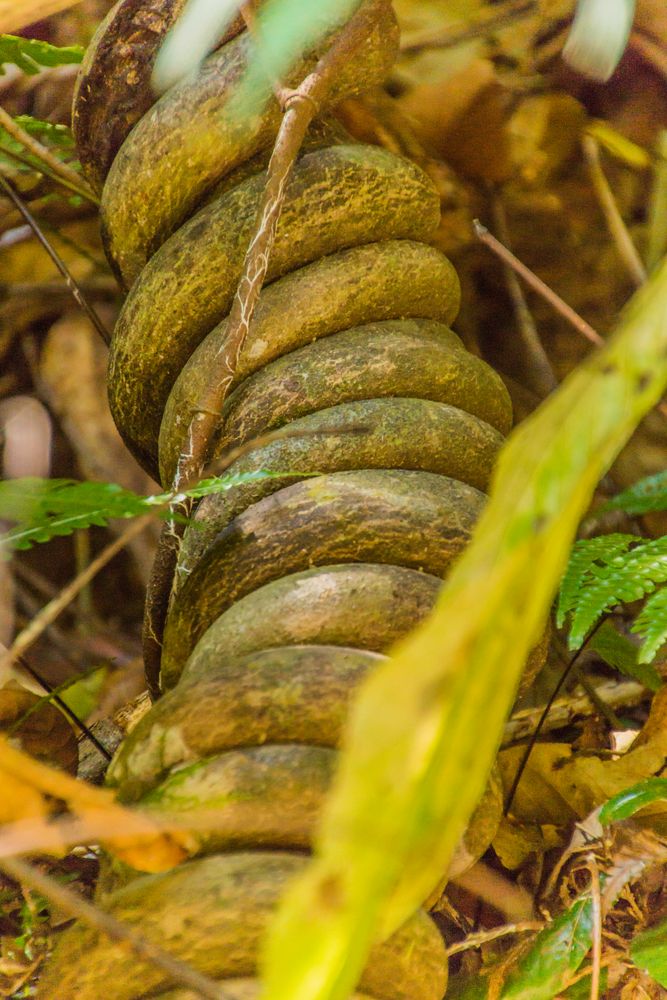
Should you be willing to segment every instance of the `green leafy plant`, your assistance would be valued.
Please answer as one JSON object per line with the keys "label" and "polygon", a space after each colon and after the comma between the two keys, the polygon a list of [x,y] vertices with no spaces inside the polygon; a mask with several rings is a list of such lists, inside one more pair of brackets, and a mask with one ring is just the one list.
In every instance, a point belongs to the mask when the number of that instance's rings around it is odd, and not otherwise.
{"label": "green leafy plant", "polygon": [[[461,1000],[490,1000],[493,996],[505,1000],[550,1000],[557,996],[566,996],[570,1000],[590,996],[590,976],[578,981],[563,993],[582,965],[592,945],[594,924],[593,903],[590,892],[586,891],[565,910],[554,917],[534,937],[528,947],[517,949],[517,961],[511,964],[504,958],[497,964],[485,968],[481,974],[461,974],[454,981],[454,995]],[[632,818],[642,808],[664,802],[667,797],[667,778],[648,778],[609,798],[588,820],[595,818],[601,835],[603,829]],[[667,982],[667,951],[665,947],[667,921],[638,934],[632,939],[630,953],[634,964],[647,972],[662,986]],[[622,885],[615,886],[614,898],[618,898]]]}
{"label": "green leafy plant", "polygon": [[0,34],[0,73],[4,73],[4,64],[15,64],[23,72],[29,75],[36,75],[41,68],[80,63],[83,57],[83,48],[77,45],[62,47],[55,46],[44,41],[7,34]]}
{"label": "green leafy plant", "polygon": [[195,487],[179,493],[166,493],[144,496],[125,489],[115,483],[82,482],[66,479],[19,478],[0,482],[0,520],[12,522],[13,527],[0,537],[0,553],[7,557],[14,549],[26,549],[38,542],[45,542],[57,536],[63,536],[93,525],[104,526],[112,519],[138,517],[153,509],[162,517],[171,517],[171,505],[179,502],[186,498],[198,499],[213,493],[225,491],[243,483],[271,478],[284,477],[290,473],[260,470],[217,476],[201,480]]}
{"label": "green leafy plant", "polygon": [[[60,159],[78,169],[74,156],[74,141],[69,127],[40,120],[28,115],[17,116],[14,120],[27,134],[34,136]],[[0,126],[0,161],[20,173],[43,173],[45,169],[43,162]]]}
{"label": "green leafy plant", "polygon": [[622,510],[629,514],[640,515],[647,513],[667,510],[667,471],[665,471],[642,479],[606,503],[601,510]]}
{"label": "green leafy plant", "polygon": [[[642,639],[637,659],[638,665],[651,663],[667,637],[667,588],[662,586],[667,580],[667,536],[654,539],[646,539],[636,535],[615,533],[578,541],[573,548],[561,586],[557,612],[557,623],[560,627],[570,618],[569,646],[573,649],[579,648],[601,617],[616,606],[648,598],[632,626],[632,631]],[[643,479],[608,502],[602,510],[619,510],[638,515],[667,509],[667,472]],[[623,664],[611,663],[622,670]],[[637,676],[630,669],[622,671]]]}
{"label": "green leafy plant", "polygon": [[[57,148],[70,151],[74,151],[74,141],[71,130],[67,125],[42,120],[26,114],[15,116],[14,120],[27,133],[38,137],[41,141],[46,142],[50,145]],[[3,129],[0,133],[0,138],[5,142],[5,134]]]}

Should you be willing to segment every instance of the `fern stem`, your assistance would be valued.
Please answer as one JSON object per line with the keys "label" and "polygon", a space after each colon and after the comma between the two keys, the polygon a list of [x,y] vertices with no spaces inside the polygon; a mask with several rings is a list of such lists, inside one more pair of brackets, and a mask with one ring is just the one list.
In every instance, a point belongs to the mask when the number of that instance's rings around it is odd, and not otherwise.
{"label": "fern stem", "polygon": [[50,601],[16,638],[10,649],[0,656],[0,672],[14,663],[42,634],[45,630],[89,583],[105,565],[153,520],[153,514],[148,514],[134,522],[117,538],[112,542],[73,580],[51,601]]}
{"label": "fern stem", "polygon": [[0,105],[0,126],[15,140],[47,167],[50,172],[57,178],[67,182],[68,187],[95,205],[99,206],[99,200],[85,184],[79,174],[71,167],[53,155],[51,151],[27,132]]}
{"label": "fern stem", "polygon": [[95,309],[90,304],[67,266],[53,246],[45,236],[35,218],[7,179],[0,173],[0,185],[30,227],[41,244],[59,271],[63,276],[72,295],[107,344],[110,342],[110,335]]}
{"label": "fern stem", "polygon": [[597,632],[609,615],[604,614],[591,630],[584,643],[574,653],[568,662],[544,707],[536,726],[528,742],[507,795],[504,808],[504,815],[508,814],[514,800],[515,795],[531,754],[554,703],[563,686],[575,667],[577,662],[587,643]]}

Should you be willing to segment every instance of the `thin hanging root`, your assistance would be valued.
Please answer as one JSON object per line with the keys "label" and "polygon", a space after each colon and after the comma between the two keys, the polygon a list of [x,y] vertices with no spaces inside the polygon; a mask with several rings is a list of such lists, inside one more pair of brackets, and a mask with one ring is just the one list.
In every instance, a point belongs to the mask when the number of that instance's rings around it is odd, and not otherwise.
{"label": "thin hanging root", "polygon": [[[165,630],[162,663],[150,682],[164,694],[121,746],[107,777],[121,799],[159,813],[198,814],[187,863],[160,875],[148,875],[109,860],[99,888],[107,910],[223,986],[226,995],[245,1000],[258,997],[257,951],[284,883],[301,869],[333,768],[349,699],[392,644],[430,613],[442,576],[470,536],[499,447],[512,422],[508,395],[497,374],[468,352],[448,327],[458,308],[458,280],[448,260],[427,244],[440,219],[437,193],[418,167],[386,151],[354,142],[333,119],[315,122],[289,179],[262,292],[206,458],[213,461],[239,447],[231,473],[261,468],[292,475],[250,483],[202,501],[183,540]],[[236,33],[190,78],[153,103],[146,87],[152,58],[183,1],[121,0],[102,25],[84,65],[74,119],[81,156],[91,183],[102,189],[103,227],[109,256],[130,291],[111,343],[110,398],[119,429],[135,455],[170,487],[194,411],[211,390],[211,372],[235,335],[229,315],[264,189],[267,159],[282,118],[276,99],[251,118],[232,115],[235,85],[256,53],[248,32]],[[171,989],[159,968],[137,961],[93,930],[76,927],[64,933],[42,980],[40,996],[84,1000],[129,999],[147,996],[186,1000],[191,994]],[[444,942],[422,910],[372,953],[356,995],[385,1000],[441,1000],[448,980]],[[335,76],[330,105],[380,83],[396,55],[397,31],[389,0],[362,0],[364,31]],[[502,805],[498,781],[492,781],[453,867],[458,874],[482,854],[495,832]],[[300,59],[283,85],[296,88],[336,37],[332,34]],[[216,814],[209,831],[200,822],[207,808]]]}

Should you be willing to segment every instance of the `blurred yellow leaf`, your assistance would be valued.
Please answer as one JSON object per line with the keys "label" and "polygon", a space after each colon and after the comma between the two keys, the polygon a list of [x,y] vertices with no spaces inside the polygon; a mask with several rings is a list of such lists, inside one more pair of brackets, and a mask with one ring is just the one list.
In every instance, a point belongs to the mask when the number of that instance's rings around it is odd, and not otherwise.
{"label": "blurred yellow leaf", "polygon": [[659,400],[667,384],[667,264],[662,264],[626,310],[616,334],[604,348],[589,357],[509,439],[500,456],[489,499],[470,544],[443,587],[435,610],[363,684],[352,709],[338,770],[315,843],[315,857],[304,874],[289,889],[273,925],[265,959],[265,1000],[340,1000],[354,987],[372,941],[391,932],[422,903],[445,870],[464,826],[484,788],[528,653],[542,630],[578,525],[599,481],[644,414]]}
{"label": "blurred yellow leaf", "polygon": [[44,817],[50,811],[41,793],[35,788],[25,784],[17,777],[3,768],[0,761],[0,787],[2,791],[0,798],[0,824]]}
{"label": "blurred yellow leaf", "polygon": [[0,0],[0,32],[7,33],[15,33],[25,27],[37,21],[76,5],[81,0]]}
{"label": "blurred yellow leaf", "polygon": [[[165,833],[160,828],[159,822],[138,811],[128,809],[116,803],[112,791],[94,787],[39,762],[11,745],[5,737],[0,736],[0,823],[9,825],[27,820],[44,820],[42,828],[36,831],[34,825],[30,827],[31,850],[45,852],[60,851],[66,846],[56,823],[48,822],[49,815],[64,802],[70,811],[83,821],[83,828],[73,842],[85,841],[85,821],[90,820],[98,841],[101,820],[104,833],[102,838],[107,849],[117,857],[140,870],[150,872],[166,870],[184,861],[188,854],[181,844],[187,837],[178,833]],[[3,853],[2,835],[8,831],[0,831],[0,854]]]}
{"label": "blurred yellow leaf", "polygon": [[651,165],[651,157],[645,149],[624,136],[606,122],[599,120],[594,120],[587,125],[586,132],[595,138],[599,145],[614,157],[633,169],[648,169]]}

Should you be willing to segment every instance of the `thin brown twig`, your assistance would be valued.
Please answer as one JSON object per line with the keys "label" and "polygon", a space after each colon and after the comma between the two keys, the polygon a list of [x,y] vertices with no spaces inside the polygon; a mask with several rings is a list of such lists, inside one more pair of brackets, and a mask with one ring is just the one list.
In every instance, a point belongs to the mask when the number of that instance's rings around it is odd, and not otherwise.
{"label": "thin brown twig", "polygon": [[43,608],[23,631],[15,639],[10,649],[0,656],[0,671],[12,665],[39,637],[44,631],[62,612],[103,567],[153,520],[153,514],[148,514],[135,521],[120,535],[113,541],[74,579],[53,599]]}
{"label": "thin brown twig", "polygon": [[508,815],[532,751],[535,746],[543,725],[560,691],[575,667],[579,658],[592,638],[593,638],[610,615],[604,614],[589,632],[584,643],[573,654],[571,658],[564,668],[543,709],[536,726],[527,743],[508,791],[505,798],[503,815]]}
{"label": "thin brown twig", "polygon": [[[368,433],[370,429],[366,424],[350,424],[339,427],[323,428],[312,430],[288,430],[284,428],[268,431],[249,440],[227,451],[203,470],[203,478],[220,475],[238,460],[253,451],[278,441],[302,438],[348,434],[358,435]],[[290,475],[289,471],[285,471],[285,476]]]}
{"label": "thin brown twig", "polygon": [[596,346],[603,345],[604,339],[556,293],[497,239],[489,231],[479,220],[474,219],[473,226],[476,237],[514,271],[562,316],[583,336]]}
{"label": "thin brown twig", "polygon": [[[592,966],[587,965],[581,968],[573,975],[567,979],[567,989],[569,989],[578,982],[591,976],[593,971]],[[600,969],[608,967],[618,961],[623,957],[623,953],[613,953],[602,958],[600,965]]]}
{"label": "thin brown twig", "polygon": [[34,866],[16,858],[0,858],[0,868],[13,879],[34,889],[65,911],[116,942],[127,946],[139,959],[149,962],[162,970],[171,983],[190,988],[210,1000],[225,1000],[228,995],[217,983],[147,939],[129,926],[120,922],[109,913],[90,903]]}
{"label": "thin brown twig", "polygon": [[664,255],[667,248],[667,131],[663,129],[659,132],[655,148],[655,162],[653,170],[653,180],[650,200],[648,230],[648,246],[646,259],[648,271],[653,271]]}
{"label": "thin brown twig", "polygon": [[542,930],[545,925],[543,921],[524,921],[498,927],[488,930],[469,935],[462,941],[447,947],[446,953],[448,957],[474,948],[478,948],[487,943],[499,938],[516,934]]}
{"label": "thin brown twig", "polygon": [[[26,298],[27,296],[53,298],[71,294],[67,288],[57,281],[44,281],[42,282],[14,282],[6,284],[0,283],[0,298]],[[97,297],[107,301],[113,301],[118,300],[120,294],[117,282],[111,277],[101,277],[97,278],[90,278],[79,283],[80,290],[90,297]]]}
{"label": "thin brown twig", "polygon": [[[574,310],[555,292],[494,236],[489,230],[476,218],[473,222],[473,228],[477,238],[511,268],[558,313],[572,325],[575,330],[596,346],[604,345],[604,339]],[[663,417],[667,417],[667,403],[661,401],[656,407]]]}
{"label": "thin brown twig", "polygon": [[[576,694],[556,700],[552,705],[541,727],[543,733],[550,732],[567,727],[576,719],[594,714],[598,709],[587,694]],[[614,681],[604,683],[594,688],[597,699],[610,707],[630,707],[642,703],[648,692],[644,685],[636,681],[625,680],[620,682]],[[507,746],[529,737],[535,730],[543,710],[542,706],[536,708],[524,709],[514,714],[505,726],[502,745]]]}
{"label": "thin brown twig", "polygon": [[621,215],[614,195],[603,170],[600,158],[598,143],[592,135],[584,135],[582,139],[582,148],[595,194],[602,210],[609,232],[628,273],[637,288],[641,287],[647,279],[647,273],[640,256]]}
{"label": "thin brown twig", "polygon": [[[529,383],[529,387],[542,398],[546,397],[558,386],[558,382],[537,330],[533,317],[528,307],[522,287],[513,268],[503,261],[503,266],[508,292],[512,301],[517,321],[519,341],[523,349],[526,363],[526,379]],[[495,227],[503,244],[510,249],[509,231],[504,204],[500,195],[496,192],[491,199]]]}
{"label": "thin brown twig", "polygon": [[27,132],[0,105],[0,125],[13,139],[19,143],[31,154],[42,162],[55,177],[54,179],[66,181],[68,187],[97,206],[100,204],[99,200],[87,186],[79,174],[71,167],[52,154],[50,150]]}
{"label": "thin brown twig", "polygon": [[352,17],[317,64],[296,90],[283,92],[284,112],[268,167],[266,182],[257,215],[255,230],[246,253],[243,272],[227,322],[227,336],[215,360],[208,384],[199,400],[186,435],[174,480],[174,490],[182,489],[199,478],[209,456],[209,449],[217,428],[223,403],[232,385],[257,301],[265,278],[289,179],[308,128],[335,81],[339,68],[356,44],[359,36],[369,30],[369,12],[364,8]]}
{"label": "thin brown twig", "polygon": [[601,966],[602,956],[602,913],[600,880],[599,873],[593,854],[587,858],[587,866],[591,879],[591,895],[592,949],[592,964],[590,1000],[599,1000]]}
{"label": "thin brown twig", "polygon": [[50,683],[45,679],[22,657],[18,657],[18,662],[21,668],[27,672],[45,691],[49,701],[55,703],[60,709],[80,731],[83,736],[88,740],[107,761],[111,761],[112,755],[106,747],[76,713],[60,696]]}
{"label": "thin brown twig", "polygon": [[527,890],[509,880],[482,861],[478,861],[473,867],[451,879],[451,881],[489,904],[504,915],[508,922],[515,923],[530,920],[534,917],[534,900]]}
{"label": "thin brown twig", "polygon": [[617,716],[612,707],[599,698],[594,686],[587,678],[581,667],[577,666],[572,671],[573,679],[584,691],[591,701],[596,710],[607,723],[612,731],[620,731],[627,728]]}
{"label": "thin brown twig", "polygon": [[74,194],[83,197],[84,193],[78,186],[71,183],[64,178],[56,176],[45,163],[42,163],[38,169],[32,160],[27,156],[17,152],[3,147],[1,153],[11,159],[28,167],[35,172],[38,172],[54,181],[57,184],[65,188]]}
{"label": "thin brown twig", "polygon": [[[246,253],[243,271],[227,322],[227,336],[213,364],[208,384],[198,403],[187,430],[177,465],[173,486],[176,492],[197,481],[210,458],[210,448],[218,425],[223,404],[232,385],[257,301],[264,281],[289,178],[309,126],[336,80],[340,66],[348,59],[359,39],[373,28],[373,9],[363,6],[337,35],[328,51],[319,59],[314,69],[295,90],[279,89],[284,112],[267,170],[267,178],[256,219],[255,230]],[[143,643],[147,669],[154,677],[159,674],[164,623],[184,527],[172,520],[161,534],[148,590],[144,616]],[[191,515],[192,501],[176,506],[175,511],[187,519]]]}
{"label": "thin brown twig", "polygon": [[90,304],[67,266],[48,239],[47,239],[33,215],[7,179],[0,173],[0,185],[31,229],[63,277],[73,297],[108,345],[110,341],[110,334],[96,311]]}

